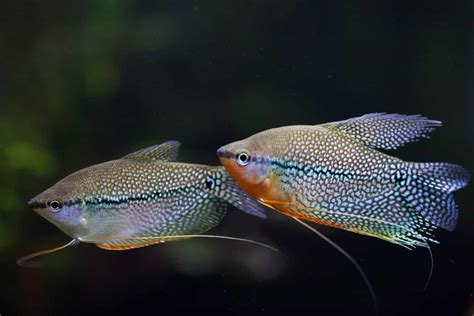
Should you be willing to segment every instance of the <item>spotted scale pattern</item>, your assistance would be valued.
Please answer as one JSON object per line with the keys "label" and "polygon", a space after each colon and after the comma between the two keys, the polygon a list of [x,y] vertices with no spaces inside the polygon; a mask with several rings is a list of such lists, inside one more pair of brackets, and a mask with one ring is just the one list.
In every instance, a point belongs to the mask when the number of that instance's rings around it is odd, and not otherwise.
{"label": "spotted scale pattern", "polygon": [[120,159],[99,164],[78,171],[68,176],[35,198],[36,204],[43,204],[52,199],[61,199],[64,203],[64,208],[56,214],[47,210],[40,213],[73,238],[85,242],[93,243],[104,249],[120,250],[140,247],[155,243],[178,239],[183,235],[195,235],[205,232],[217,225],[225,215],[228,203],[254,216],[265,217],[265,207],[252,199],[236,185],[224,168],[174,162],[169,161],[175,159],[179,142],[168,142],[161,145],[150,147],[128,155]]}
{"label": "spotted scale pattern", "polygon": [[[265,164],[270,170],[270,177],[273,188],[261,191],[252,188],[253,192],[264,192],[254,197],[286,214],[314,221],[326,225],[380,238],[408,247],[427,246],[427,241],[432,240],[432,232],[437,227],[453,230],[457,219],[457,208],[451,192],[467,185],[469,178],[468,172],[460,166],[442,163],[416,163],[406,162],[378,151],[373,148],[391,149],[425,136],[438,122],[415,116],[373,114],[358,118],[315,126],[290,126],[267,130],[240,141],[224,146],[222,150],[228,157],[244,148],[253,156],[252,163],[261,164],[261,168],[233,168],[231,173],[244,173],[248,170],[266,170]],[[288,197],[282,201],[265,200],[267,192],[279,198]],[[251,177],[235,175],[243,186]]]}
{"label": "spotted scale pattern", "polygon": [[101,164],[84,169],[65,178],[58,186],[67,187],[77,192],[69,192],[81,206],[83,211],[83,218],[88,222],[88,232],[79,238],[84,241],[93,242],[109,239],[114,241],[103,243],[115,245],[127,243],[126,237],[168,236],[190,234],[197,234],[208,230],[219,223],[225,214],[226,202],[218,196],[217,185],[211,188],[210,181],[217,183],[221,170],[207,166],[144,160],[122,159]]}
{"label": "spotted scale pattern", "polygon": [[[364,146],[360,146],[350,138],[340,139],[338,135],[324,129],[312,128],[304,129],[300,128],[289,135],[289,147],[283,159],[271,160],[275,167],[274,172],[278,173],[281,181],[281,189],[286,192],[291,192],[292,202],[289,212],[329,226],[337,227],[358,233],[377,237],[406,246],[422,246],[435,228],[412,208],[408,207],[396,190],[387,172],[387,166],[399,164],[399,160],[374,151]],[[351,155],[337,154],[346,151]],[[317,146],[317,151],[313,150]]]}
{"label": "spotted scale pattern", "polygon": [[377,113],[372,113],[360,117],[332,123],[323,124],[324,127],[336,130],[362,142],[369,147],[383,149],[395,149],[404,145],[407,143],[419,140],[421,138],[429,138],[429,134],[437,127],[441,126],[441,121],[430,120],[422,116],[416,115],[408,115]]}

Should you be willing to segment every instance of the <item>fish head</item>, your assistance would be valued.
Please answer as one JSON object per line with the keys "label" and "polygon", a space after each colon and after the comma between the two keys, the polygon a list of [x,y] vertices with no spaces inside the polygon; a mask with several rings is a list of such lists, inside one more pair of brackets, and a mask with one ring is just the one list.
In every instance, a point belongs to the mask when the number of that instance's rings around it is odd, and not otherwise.
{"label": "fish head", "polygon": [[73,181],[69,176],[54,185],[30,200],[27,204],[31,207],[41,216],[56,226],[69,236],[76,239],[81,239],[81,236],[85,235],[87,231],[87,222],[84,216],[84,207],[79,194],[80,189],[78,181]]}
{"label": "fish head", "polygon": [[271,184],[272,174],[272,167],[270,163],[270,152],[265,146],[266,142],[261,142],[258,134],[246,139],[228,144],[218,149],[217,153],[221,163],[237,183],[248,193],[255,197],[260,196],[259,191],[264,190]]}

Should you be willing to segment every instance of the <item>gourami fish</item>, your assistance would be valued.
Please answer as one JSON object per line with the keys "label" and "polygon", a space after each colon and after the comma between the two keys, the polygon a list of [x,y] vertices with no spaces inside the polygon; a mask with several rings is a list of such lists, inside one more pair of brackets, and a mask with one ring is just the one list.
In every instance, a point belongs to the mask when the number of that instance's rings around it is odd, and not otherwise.
{"label": "gourami fish", "polygon": [[123,250],[147,246],[155,243],[194,237],[212,237],[248,241],[242,239],[222,236],[198,235],[211,229],[222,220],[226,212],[227,204],[231,204],[245,212],[265,219],[265,207],[250,197],[237,186],[222,166],[216,167],[175,162],[180,144],[175,141],[169,141],[162,144],[143,149],[119,159],[92,166],[73,173],[29,201],[29,205],[38,213],[74,239],[69,244],[55,249],[44,251],[19,259],[20,263],[35,256],[61,249],[79,242],[92,243],[101,248],[109,250]]}
{"label": "gourami fish", "polygon": [[301,219],[361,234],[375,237],[410,248],[418,246],[429,247],[428,241],[434,241],[432,233],[437,226],[452,231],[457,223],[458,214],[452,193],[466,186],[469,180],[469,173],[461,166],[445,163],[429,163],[407,162],[378,151],[394,149],[421,138],[426,138],[435,127],[441,126],[441,122],[415,115],[411,116],[395,114],[375,113],[342,121],[312,126],[292,126],[270,129],[222,147],[218,151],[221,163],[240,186],[250,195],[265,205],[292,217],[324,238],[351,260],[359,270],[374,296],[373,291],[365,275],[352,257]]}
{"label": "gourami fish", "polygon": [[432,233],[435,228],[439,227],[452,231],[455,227],[458,216],[457,207],[451,193],[466,186],[469,180],[469,174],[462,166],[446,163],[427,163],[407,162],[381,152],[376,149],[394,149],[425,136],[442,123],[419,116],[409,116],[394,114],[376,113],[342,121],[312,126],[290,126],[267,130],[240,141],[234,142],[219,149],[218,154],[222,163],[229,173],[244,190],[262,203],[287,215],[354,232],[375,237],[407,247],[427,246],[427,241],[433,241]]}

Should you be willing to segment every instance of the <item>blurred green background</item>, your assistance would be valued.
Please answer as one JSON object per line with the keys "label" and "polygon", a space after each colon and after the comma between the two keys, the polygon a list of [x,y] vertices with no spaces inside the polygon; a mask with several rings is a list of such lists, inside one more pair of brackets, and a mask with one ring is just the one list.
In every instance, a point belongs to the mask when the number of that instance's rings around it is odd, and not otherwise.
{"label": "blurred green background", "polygon": [[[27,207],[27,200],[75,170],[119,157],[137,149],[171,139],[182,141],[181,161],[218,165],[215,150],[222,145],[271,127],[295,124],[313,124],[344,119],[370,112],[391,112],[423,115],[443,121],[444,127],[434,133],[431,140],[410,145],[394,154],[404,159],[418,161],[445,161],[464,165],[469,170],[474,171],[474,30],[472,1],[135,1],[124,0],[80,1],[21,1],[0,2],[0,278],[0,315],[51,315],[113,313],[183,312],[241,315],[286,313],[328,315],[369,315],[372,308],[367,290],[353,267],[335,250],[283,216],[272,214],[266,222],[230,209],[227,219],[212,233],[251,238],[276,245],[282,253],[276,254],[248,245],[224,241],[194,240],[172,243],[126,252],[108,252],[85,244],[42,258],[40,268],[22,269],[14,264],[18,256],[64,243],[67,237]],[[383,315],[472,315],[474,311],[473,186],[455,194],[460,207],[460,221],[455,233],[439,232],[440,245],[434,245],[435,269],[432,284],[426,292],[420,291],[429,270],[429,257],[423,249],[411,252],[371,238],[320,228],[359,260],[374,284]]]}

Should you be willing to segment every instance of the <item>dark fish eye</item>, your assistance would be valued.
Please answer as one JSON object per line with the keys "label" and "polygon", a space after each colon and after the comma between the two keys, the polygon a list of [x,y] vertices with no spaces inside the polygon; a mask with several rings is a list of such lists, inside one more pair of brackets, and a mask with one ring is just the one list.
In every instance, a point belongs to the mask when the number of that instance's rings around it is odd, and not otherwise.
{"label": "dark fish eye", "polygon": [[53,199],[53,200],[48,201],[47,205],[48,205],[49,210],[53,212],[57,212],[61,210],[63,206],[63,204],[61,200],[57,199]]}
{"label": "dark fish eye", "polygon": [[245,151],[244,151],[237,154],[236,159],[238,164],[242,166],[243,166],[247,165],[250,161],[250,155]]}

